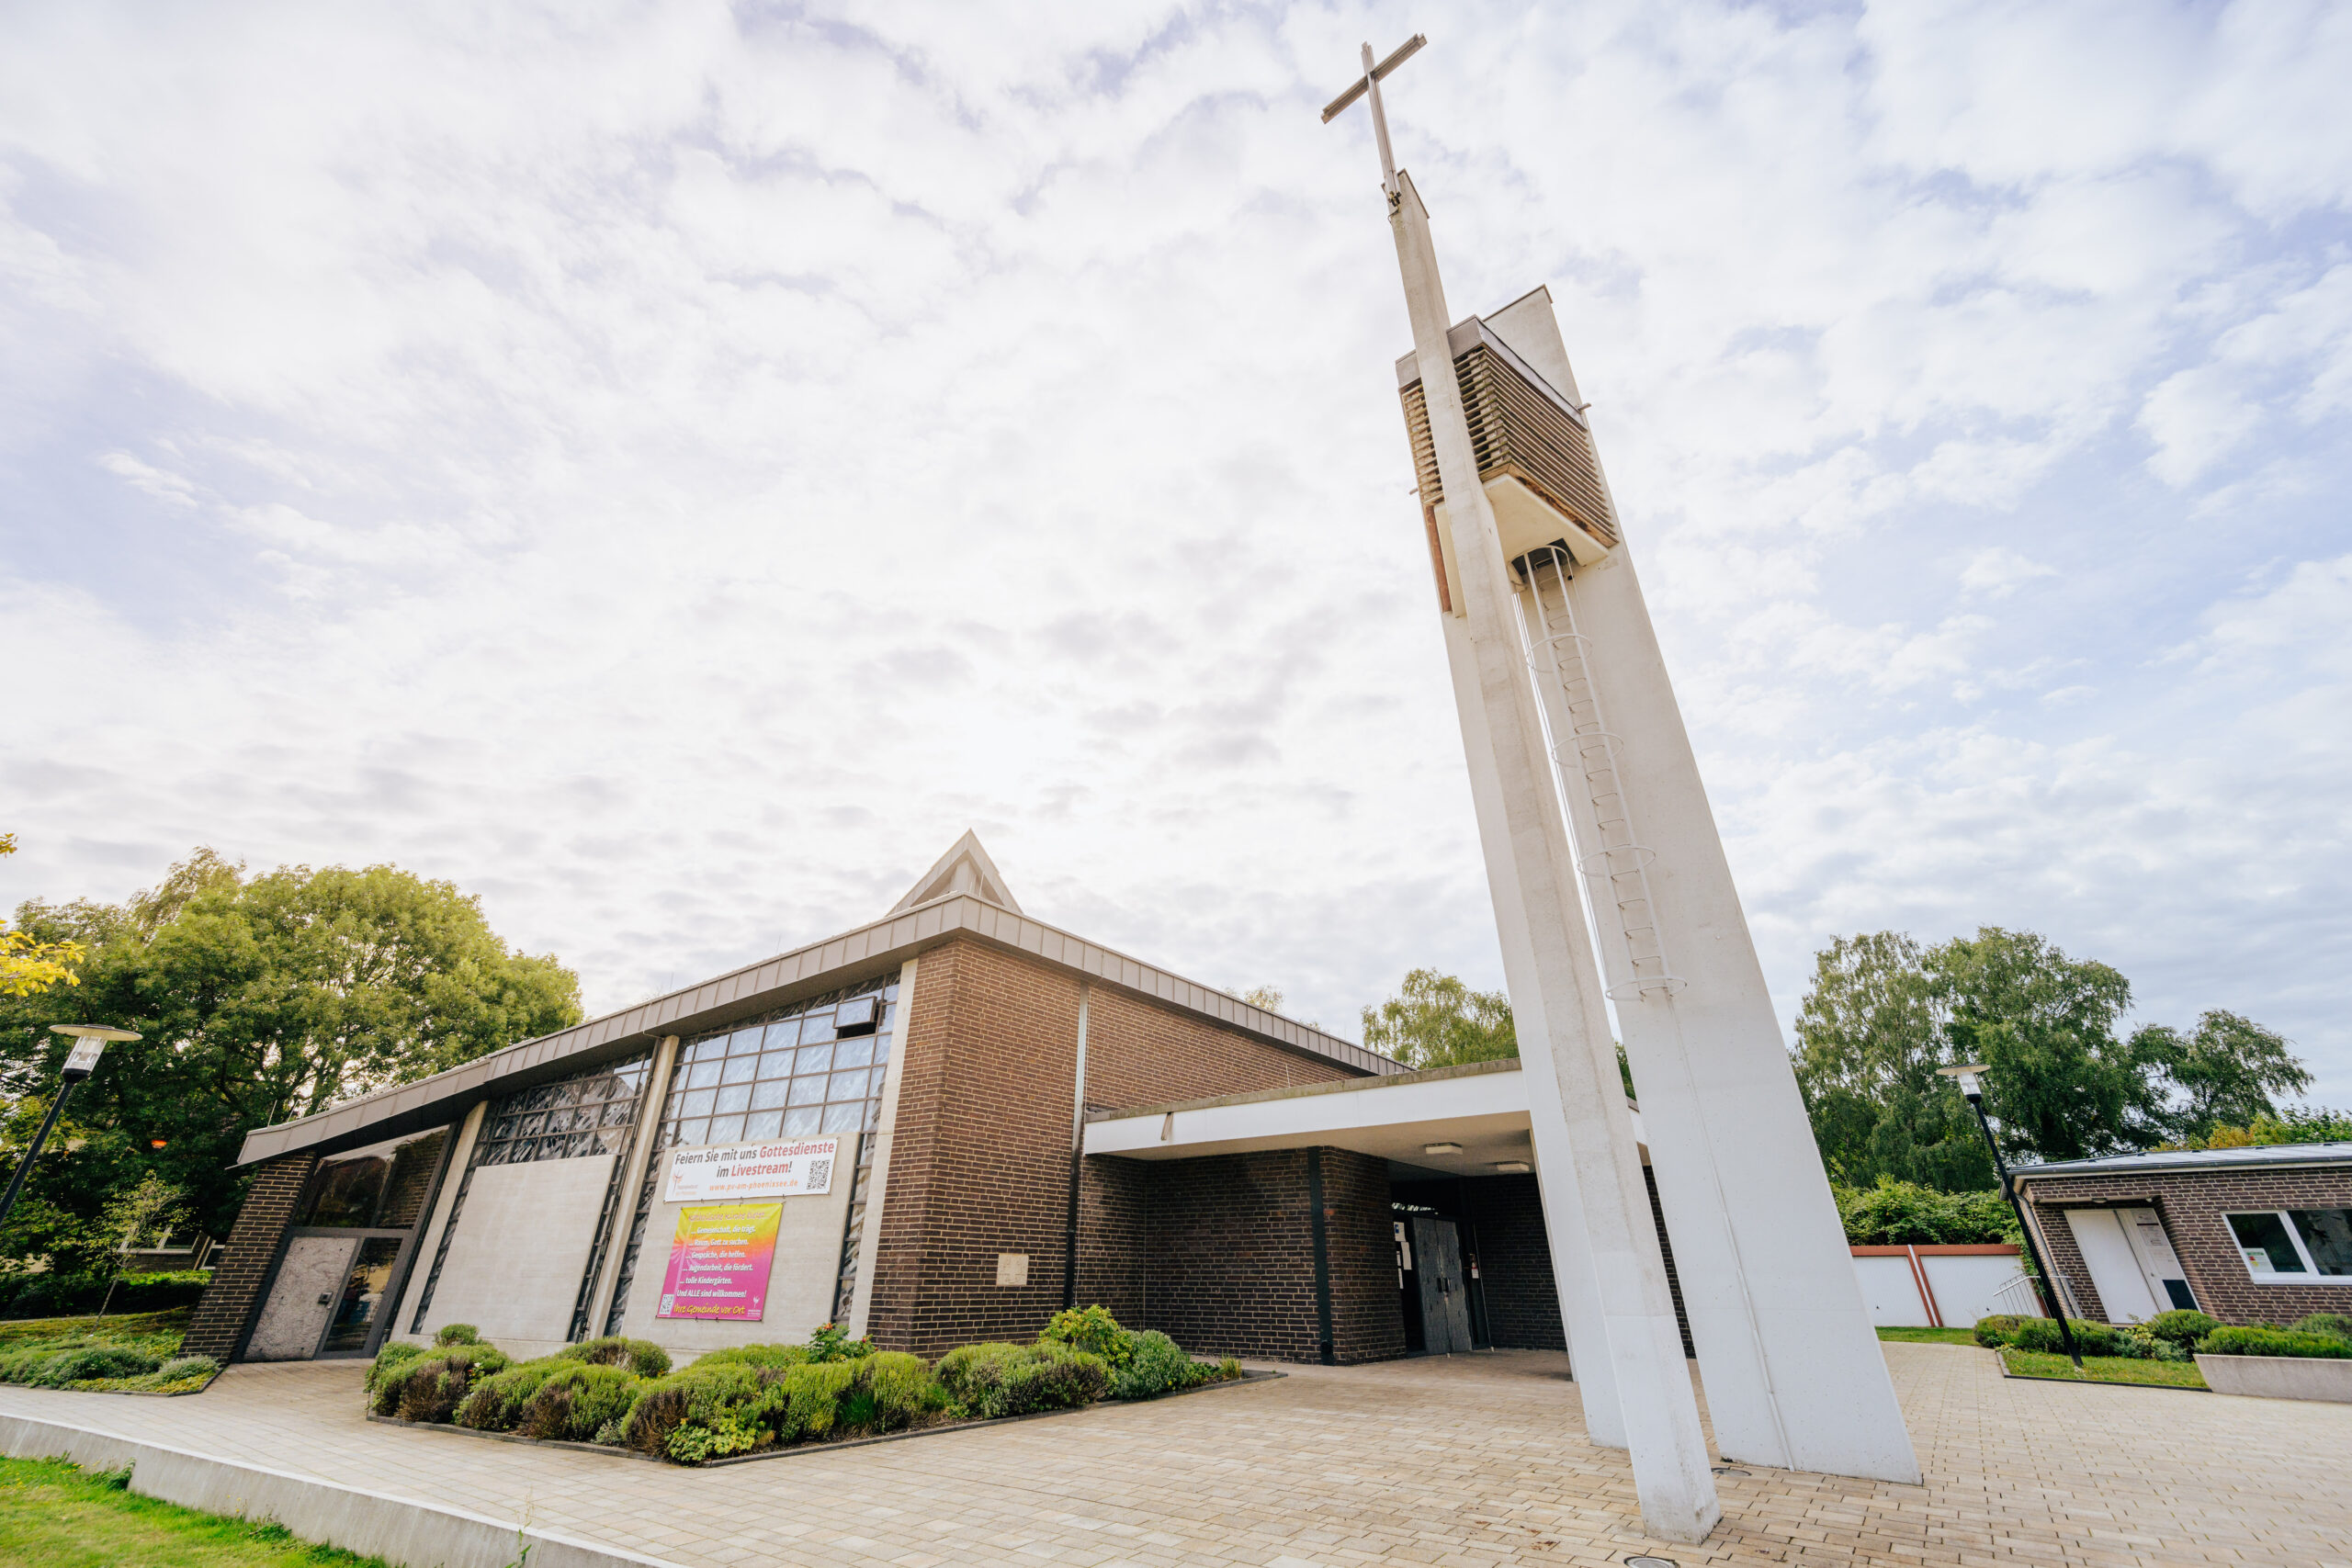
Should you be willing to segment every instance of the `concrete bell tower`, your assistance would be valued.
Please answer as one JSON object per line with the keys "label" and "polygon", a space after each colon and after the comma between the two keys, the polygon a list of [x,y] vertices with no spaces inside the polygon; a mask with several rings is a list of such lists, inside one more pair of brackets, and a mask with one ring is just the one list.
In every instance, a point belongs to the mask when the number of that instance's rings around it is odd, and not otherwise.
{"label": "concrete bell tower", "polygon": [[1866,1309],[1758,961],[1546,290],[1539,288],[1488,316],[1450,325],[1425,206],[1391,153],[1378,84],[1424,43],[1419,36],[1382,62],[1363,48],[1363,75],[1324,112],[1325,121],[1368,97],[1415,347],[1396,369],[1532,1113],[1534,1149],[1574,1365],[1594,1441],[1629,1448],[1646,1526],[1669,1540],[1702,1540],[1720,1514],[1611,1043],[1611,1008],[1630,1059],[1719,1453],[1741,1461],[1914,1483],[1921,1476]]}

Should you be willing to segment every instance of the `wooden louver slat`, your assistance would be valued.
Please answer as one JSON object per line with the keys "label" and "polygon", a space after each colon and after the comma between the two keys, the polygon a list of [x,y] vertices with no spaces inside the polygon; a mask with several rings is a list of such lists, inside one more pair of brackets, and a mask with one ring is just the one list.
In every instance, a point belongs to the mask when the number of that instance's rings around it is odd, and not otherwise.
{"label": "wooden louver slat", "polygon": [[[1614,546],[1619,537],[1585,430],[1549,397],[1532,386],[1513,367],[1482,344],[1469,348],[1453,362],[1482,481],[1510,475],[1604,543]],[[1402,389],[1402,397],[1420,498],[1427,508],[1442,503],[1442,493],[1423,389],[1419,381]]]}

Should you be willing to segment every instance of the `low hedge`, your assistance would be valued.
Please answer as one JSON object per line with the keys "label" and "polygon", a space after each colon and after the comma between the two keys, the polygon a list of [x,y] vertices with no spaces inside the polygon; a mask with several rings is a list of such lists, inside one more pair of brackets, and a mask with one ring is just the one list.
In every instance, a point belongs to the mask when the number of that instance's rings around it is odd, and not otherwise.
{"label": "low hedge", "polygon": [[[1195,1362],[1163,1333],[1130,1334],[1100,1306],[1058,1314],[1032,1344],[993,1343],[958,1347],[933,1367],[911,1354],[882,1351],[828,1325],[802,1345],[745,1345],[713,1351],[678,1371],[658,1345],[614,1337],[568,1347],[549,1356],[516,1364],[465,1325],[445,1327],[433,1348],[400,1344],[385,1347],[368,1373],[368,1408],[376,1414],[537,1438],[624,1447],[684,1465],[804,1442],[886,1433],[940,1421],[1007,1416],[1080,1405],[1107,1397],[1140,1399],[1241,1373],[1238,1361]],[[1090,1343],[1114,1352],[1119,1362],[1086,1348]]]}
{"label": "low hedge", "polygon": [[2352,1359],[2352,1341],[2329,1333],[2308,1333],[2258,1326],[2230,1326],[2218,1328],[2197,1344],[2197,1352],[2211,1355],[2262,1356],[2315,1359]]}
{"label": "low hedge", "polygon": [[142,1348],[93,1337],[76,1336],[55,1339],[28,1341],[0,1352],[0,1382],[51,1388],[116,1392],[152,1391],[189,1392],[200,1387],[221,1370],[218,1361],[207,1357],[169,1358]]}
{"label": "low hedge", "polygon": [[0,1280],[0,1319],[22,1319],[96,1314],[103,1307],[110,1314],[137,1314],[193,1306],[213,1277],[209,1269],[126,1273],[111,1280],[107,1275],[30,1274]]}

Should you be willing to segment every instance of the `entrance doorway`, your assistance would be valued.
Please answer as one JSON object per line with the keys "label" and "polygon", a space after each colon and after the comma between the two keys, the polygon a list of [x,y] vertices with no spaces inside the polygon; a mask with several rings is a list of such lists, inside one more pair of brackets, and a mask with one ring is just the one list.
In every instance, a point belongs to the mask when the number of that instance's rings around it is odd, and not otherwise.
{"label": "entrance doorway", "polygon": [[2110,1323],[2137,1323],[2170,1308],[2196,1308],[2195,1299],[2157,1213],[2153,1208],[2137,1206],[2113,1209],[2071,1209],[2064,1212]]}
{"label": "entrance doorway", "polygon": [[243,1360],[274,1360],[372,1356],[379,1348],[413,1258],[415,1243],[444,1171],[448,1130],[439,1129],[322,1163],[305,1190],[263,1307],[243,1353]]}
{"label": "entrance doorway", "polygon": [[1409,1346],[1416,1319],[1419,1329],[1418,1348],[1428,1354],[1452,1354],[1477,1348],[1473,1337],[1468,1291],[1456,1221],[1427,1213],[1413,1212],[1396,1221]]}

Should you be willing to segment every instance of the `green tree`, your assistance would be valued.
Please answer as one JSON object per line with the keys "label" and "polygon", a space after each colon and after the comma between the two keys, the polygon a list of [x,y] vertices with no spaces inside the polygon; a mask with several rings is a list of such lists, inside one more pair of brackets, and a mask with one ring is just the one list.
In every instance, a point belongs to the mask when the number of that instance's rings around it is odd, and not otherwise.
{"label": "green tree", "polygon": [[1903,933],[1884,931],[1836,939],[1817,953],[1815,980],[1798,1016],[1793,1066],[1831,1180],[1860,1189],[1887,1179],[1958,1191],[1993,1186],[1996,1176],[1973,1113],[1956,1089],[1935,1070],[1950,1059],[1943,1027],[1949,1014],[1918,943]]}
{"label": "green tree", "polygon": [[1973,1060],[1986,1063],[1986,1108],[2011,1158],[2057,1160],[2154,1147],[2189,1129],[2211,1129],[2230,1117],[2267,1115],[2270,1093],[2310,1081],[2284,1039],[2231,1013],[2207,1013],[2190,1035],[2154,1024],[2118,1037],[2132,996],[2128,980],[2108,964],[2072,958],[2039,934],[1989,928],[1924,949],[1905,934],[1883,931],[1836,940],[1817,955],[1815,981],[1798,1016],[1794,1066],[1832,1180],[1860,1188],[1888,1179],[1957,1191],[1992,1186],[1995,1178],[1970,1108],[1937,1067]]}
{"label": "green tree", "polygon": [[2116,1026],[2130,1002],[2130,984],[2120,973],[2097,961],[2071,959],[2041,935],[1987,927],[1972,938],[1954,938],[1928,951],[1925,965],[1947,1014],[1943,1028],[1954,1061],[1979,1060],[1989,1066],[1985,1101],[2006,1152],[2051,1161],[2154,1147],[2167,1137],[2171,1125],[2162,1058],[2116,1035]]}
{"label": "green tree", "polygon": [[[112,1047],[72,1103],[67,1147],[37,1172],[29,1191],[58,1213],[95,1220],[109,1195],[151,1173],[189,1195],[197,1224],[224,1235],[242,1198],[243,1179],[226,1170],[250,1129],[318,1111],[337,1100],[423,1077],[580,1019],[577,977],[550,956],[516,954],[490,929],[476,901],[452,886],[383,865],[362,868],[290,866],[253,876],[204,849],[124,905],[26,903],[18,922],[40,937],[82,941],[89,949],[80,988],[0,1001],[0,1088],[18,1097],[8,1130],[19,1148],[67,1046],[45,1027],[53,1021],[93,1020],[126,1025],[145,1036],[140,1043]],[[0,1257],[18,1257],[42,1239],[12,1224]]]}
{"label": "green tree", "polygon": [[[6,921],[0,921],[0,997],[20,998],[38,994],[59,985],[73,986],[80,984],[75,969],[85,954],[82,945],[69,940],[42,940],[28,931],[11,929]],[[18,847],[14,833],[0,834],[0,857],[17,852]]]}
{"label": "green tree", "polygon": [[1361,1010],[1364,1044],[1416,1069],[1518,1056],[1518,1047],[1508,997],[1502,992],[1477,992],[1454,976],[1424,967],[1407,974],[1397,995],[1383,1003]]}
{"label": "green tree", "polygon": [[2135,1032],[2132,1041],[2136,1051],[2148,1060],[2161,1062],[2185,1100],[2171,1118],[2177,1134],[2187,1140],[2202,1140],[2220,1126],[2247,1126],[2279,1114],[2272,1094],[2307,1089],[2312,1079],[2283,1037],[2241,1016],[2221,1010],[2202,1013],[2194,1031],[2186,1034],[2166,1025],[2150,1024]]}

